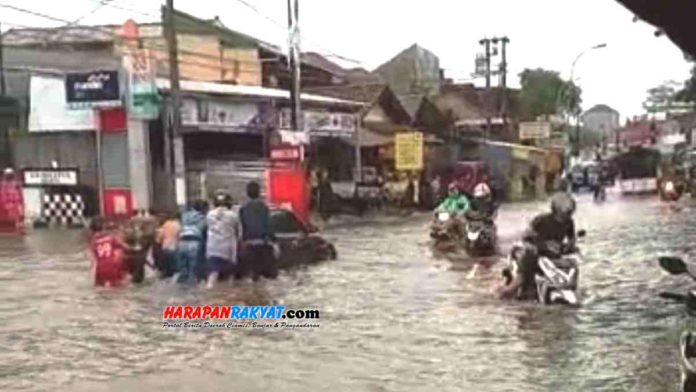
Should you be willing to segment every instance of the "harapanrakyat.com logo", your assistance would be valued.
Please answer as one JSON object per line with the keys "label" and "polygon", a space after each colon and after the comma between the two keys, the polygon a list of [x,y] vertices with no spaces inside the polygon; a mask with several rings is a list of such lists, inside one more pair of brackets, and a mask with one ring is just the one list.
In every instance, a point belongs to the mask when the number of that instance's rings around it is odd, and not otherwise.
{"label": "harapanrakyat.com logo", "polygon": [[288,309],[283,305],[267,306],[243,306],[229,305],[227,306],[166,306],[163,312],[163,328],[170,329],[180,328],[195,329],[202,328],[225,329],[286,329],[319,328],[320,310],[312,309]]}

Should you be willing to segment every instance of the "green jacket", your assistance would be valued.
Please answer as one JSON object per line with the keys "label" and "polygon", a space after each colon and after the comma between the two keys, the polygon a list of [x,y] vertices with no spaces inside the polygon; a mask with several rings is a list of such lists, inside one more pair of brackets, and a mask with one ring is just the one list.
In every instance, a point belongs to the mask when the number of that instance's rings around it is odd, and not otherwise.
{"label": "green jacket", "polygon": [[463,214],[469,209],[470,203],[468,199],[463,195],[459,195],[455,196],[449,196],[437,207],[436,212],[445,212],[449,213],[453,215]]}

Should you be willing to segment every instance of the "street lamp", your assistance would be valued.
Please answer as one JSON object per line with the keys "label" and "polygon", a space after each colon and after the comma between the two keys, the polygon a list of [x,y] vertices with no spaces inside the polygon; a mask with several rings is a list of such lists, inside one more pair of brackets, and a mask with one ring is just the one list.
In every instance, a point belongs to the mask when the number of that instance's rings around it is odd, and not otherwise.
{"label": "street lamp", "polygon": [[[574,77],[575,67],[577,63],[584,55],[590,51],[604,48],[608,47],[606,43],[601,43],[585,50],[578,55],[573,62],[571,69],[570,78],[568,82],[567,89],[571,88],[574,83]],[[580,127],[579,120],[579,114],[576,120],[576,130],[574,143],[575,147],[575,153],[579,155],[580,145]],[[568,99],[570,98],[570,94],[568,94]]]}

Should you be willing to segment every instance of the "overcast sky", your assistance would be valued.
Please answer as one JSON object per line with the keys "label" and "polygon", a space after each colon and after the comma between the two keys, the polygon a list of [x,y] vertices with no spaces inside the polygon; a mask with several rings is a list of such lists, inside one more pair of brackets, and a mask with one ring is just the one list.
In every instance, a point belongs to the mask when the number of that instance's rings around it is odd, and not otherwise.
{"label": "overcast sky", "polygon": [[[578,63],[575,70],[576,81],[583,89],[584,109],[601,102],[618,109],[623,117],[641,113],[647,89],[671,79],[682,81],[688,77],[690,68],[681,51],[666,37],[655,38],[653,27],[643,22],[633,23],[633,15],[614,0],[304,0],[300,0],[300,18],[303,50],[312,50],[327,54],[331,52],[360,62],[343,64],[373,69],[413,43],[417,43],[438,55],[447,75],[461,81],[471,78],[476,54],[482,50],[477,41],[484,36],[507,35],[511,40],[508,51],[510,74],[508,84],[519,87],[518,75],[523,69],[539,67],[559,71],[565,79],[570,76],[572,62],[580,52],[599,43],[607,43],[608,48],[589,52]],[[176,8],[203,18],[218,16],[228,27],[279,45],[286,44],[286,0],[175,0]],[[121,23],[130,17],[139,22],[154,21],[159,15],[160,0],[112,0],[109,6],[100,5],[102,0],[0,0],[0,4],[9,4],[70,21],[83,17],[82,24]],[[33,26],[55,26],[61,23],[0,7],[0,21],[6,30],[10,24]],[[480,86],[484,80],[475,80]]]}

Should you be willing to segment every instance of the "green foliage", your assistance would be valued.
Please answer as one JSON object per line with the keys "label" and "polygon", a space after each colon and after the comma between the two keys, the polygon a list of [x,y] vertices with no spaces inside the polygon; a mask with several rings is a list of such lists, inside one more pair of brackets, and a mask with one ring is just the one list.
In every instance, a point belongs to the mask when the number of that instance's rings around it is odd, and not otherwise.
{"label": "green foliage", "polygon": [[525,69],[520,75],[522,90],[520,96],[523,109],[529,119],[534,119],[541,115],[552,115],[556,114],[563,115],[578,115],[581,111],[581,89],[577,86],[570,82],[564,81],[557,72],[540,69]]}
{"label": "green foliage", "polygon": [[696,63],[691,70],[691,78],[685,81],[683,89],[677,92],[676,99],[680,101],[689,102],[696,102]]}
{"label": "green foliage", "polygon": [[656,87],[647,90],[648,96],[643,106],[648,113],[669,112],[679,111],[693,107],[684,100],[686,94],[682,88],[682,83],[674,81],[667,81]]}

